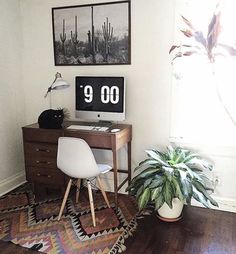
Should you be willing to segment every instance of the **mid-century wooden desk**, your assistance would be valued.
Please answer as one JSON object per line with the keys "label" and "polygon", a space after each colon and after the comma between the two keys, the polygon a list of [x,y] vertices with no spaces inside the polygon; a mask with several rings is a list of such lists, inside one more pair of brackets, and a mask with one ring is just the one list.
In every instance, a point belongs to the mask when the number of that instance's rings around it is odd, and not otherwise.
{"label": "mid-century wooden desk", "polygon": [[[23,132],[24,150],[25,159],[26,179],[34,184],[39,184],[56,185],[64,189],[67,177],[57,168],[56,159],[58,138],[62,136],[83,138],[92,148],[110,150],[112,151],[113,168],[114,178],[114,184],[115,202],[117,206],[118,201],[117,196],[118,192],[126,182],[130,183],[131,179],[131,150],[132,130],[132,126],[127,124],[116,124],[111,126],[109,130],[105,132],[69,129],[67,129],[68,126],[82,123],[71,121],[65,121],[62,129],[42,129],[38,127],[38,124],[32,124],[22,128]],[[127,143],[127,170],[122,169],[118,169],[117,156],[117,151]],[[128,175],[122,183],[118,184],[118,173],[124,173]],[[120,132],[111,132],[110,129],[119,128]]]}

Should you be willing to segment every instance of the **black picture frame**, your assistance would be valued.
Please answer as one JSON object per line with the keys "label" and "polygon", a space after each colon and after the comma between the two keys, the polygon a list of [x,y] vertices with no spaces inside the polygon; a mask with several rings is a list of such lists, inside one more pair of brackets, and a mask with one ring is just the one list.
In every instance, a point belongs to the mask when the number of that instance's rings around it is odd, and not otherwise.
{"label": "black picture frame", "polygon": [[56,66],[72,66],[77,65],[81,66],[86,65],[126,65],[131,64],[131,5],[130,0],[121,1],[70,6],[58,7],[52,8],[52,23],[53,35],[54,57],[54,62]]}

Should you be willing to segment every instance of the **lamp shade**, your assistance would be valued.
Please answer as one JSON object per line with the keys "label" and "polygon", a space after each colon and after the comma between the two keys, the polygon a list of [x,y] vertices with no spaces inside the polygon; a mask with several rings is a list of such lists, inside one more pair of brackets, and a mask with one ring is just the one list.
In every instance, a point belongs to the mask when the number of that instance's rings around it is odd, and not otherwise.
{"label": "lamp shade", "polygon": [[64,89],[70,86],[64,79],[63,80],[61,75],[58,71],[55,76],[55,79],[51,86],[51,90],[59,90]]}
{"label": "lamp shade", "polygon": [[62,78],[61,73],[57,72],[55,75],[55,78],[53,82],[49,88],[48,86],[48,89],[44,97],[46,98],[48,94],[49,93],[53,90],[61,90],[69,87],[70,85],[63,79]]}

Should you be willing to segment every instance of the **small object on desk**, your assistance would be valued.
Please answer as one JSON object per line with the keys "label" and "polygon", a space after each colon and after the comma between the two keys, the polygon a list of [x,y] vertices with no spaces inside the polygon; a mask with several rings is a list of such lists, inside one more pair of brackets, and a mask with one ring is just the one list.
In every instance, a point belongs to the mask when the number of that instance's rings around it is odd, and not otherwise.
{"label": "small object on desk", "polygon": [[95,127],[94,126],[90,126],[76,125],[71,125],[67,127],[67,129],[71,129],[82,130],[91,130]]}
{"label": "small object on desk", "polygon": [[115,133],[113,132],[119,132],[121,130],[117,128],[113,128],[115,129],[111,129],[111,132]]}
{"label": "small object on desk", "polygon": [[84,130],[99,131],[105,132],[106,131],[110,128],[107,127],[93,126],[77,125],[71,125],[68,127],[66,128],[69,129]]}
{"label": "small object on desk", "polygon": [[106,132],[109,128],[110,127],[95,127],[95,130],[98,131]]}

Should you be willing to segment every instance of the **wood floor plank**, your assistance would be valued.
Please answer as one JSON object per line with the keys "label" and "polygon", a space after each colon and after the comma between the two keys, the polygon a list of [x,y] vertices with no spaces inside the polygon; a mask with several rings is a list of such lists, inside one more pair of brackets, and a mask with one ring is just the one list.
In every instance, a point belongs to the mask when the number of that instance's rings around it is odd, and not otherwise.
{"label": "wood floor plank", "polygon": [[163,222],[158,219],[155,215],[147,216],[143,219],[138,221],[139,226],[133,237],[128,239],[126,242],[127,251],[124,253],[135,254],[139,253],[152,254],[236,254],[236,213],[225,212],[201,208],[195,207],[185,207],[183,217],[180,221],[172,223]]}
{"label": "wood floor plank", "polygon": [[39,253],[41,252],[31,250],[26,248],[24,248],[9,242],[5,242],[0,240],[0,253],[9,254],[34,254]]}

